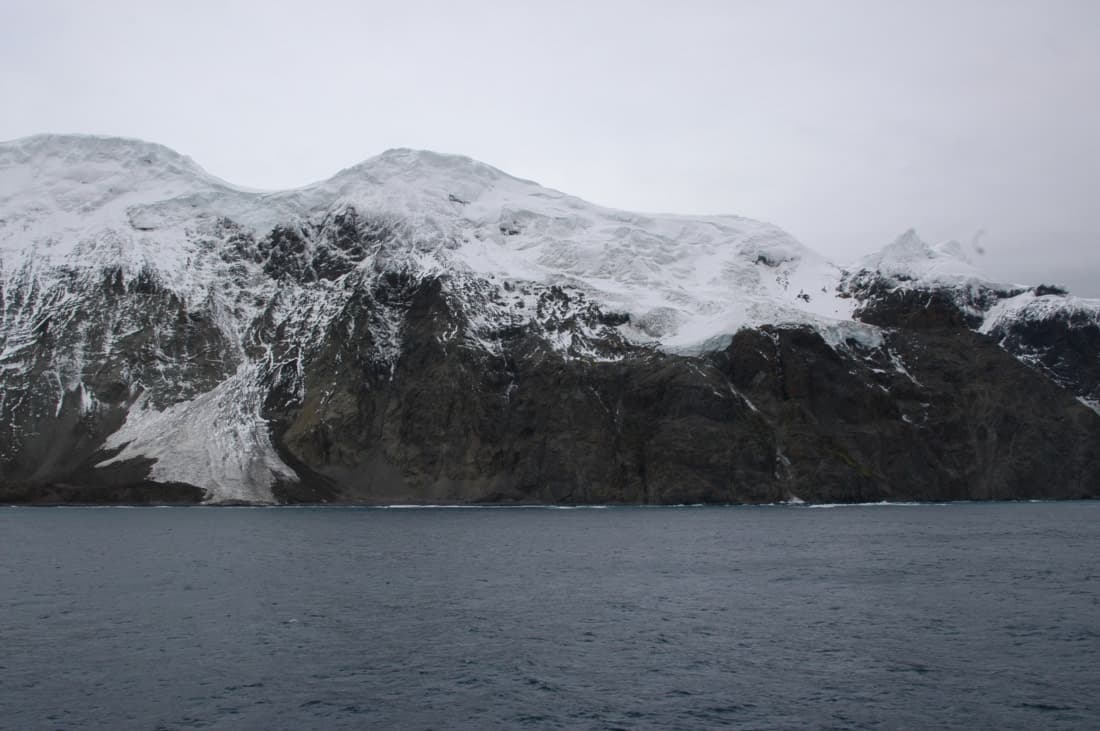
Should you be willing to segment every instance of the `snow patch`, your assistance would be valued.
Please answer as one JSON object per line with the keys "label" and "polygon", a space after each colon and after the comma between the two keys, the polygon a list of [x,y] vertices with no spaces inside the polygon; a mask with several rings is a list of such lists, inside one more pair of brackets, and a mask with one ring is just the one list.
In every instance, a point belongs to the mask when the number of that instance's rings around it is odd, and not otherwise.
{"label": "snow patch", "polygon": [[1078,399],[1081,403],[1095,412],[1100,416],[1100,400],[1095,399],[1091,399],[1079,396]]}
{"label": "snow patch", "polygon": [[1002,299],[988,309],[978,332],[991,335],[1004,330],[1018,322],[1038,322],[1058,318],[1100,325],[1100,300],[1060,295],[1037,295],[1033,289],[1014,296]]}
{"label": "snow patch", "polygon": [[101,467],[133,458],[143,457],[156,460],[149,475],[151,479],[166,482],[183,482],[203,488],[206,502],[244,501],[251,502],[273,502],[272,487],[277,480],[297,481],[295,473],[280,460],[271,442],[266,422],[260,412],[264,392],[260,387],[256,364],[246,364],[216,388],[189,401],[175,404],[161,411],[150,408],[141,399],[132,407],[122,428],[109,437],[104,448],[123,448],[117,455],[97,465]]}

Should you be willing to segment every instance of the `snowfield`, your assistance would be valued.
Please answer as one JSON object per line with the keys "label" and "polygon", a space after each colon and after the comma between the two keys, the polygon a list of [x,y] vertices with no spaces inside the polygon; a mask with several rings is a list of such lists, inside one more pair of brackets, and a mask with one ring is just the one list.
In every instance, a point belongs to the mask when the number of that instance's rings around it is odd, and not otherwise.
{"label": "snowfield", "polygon": [[39,266],[93,267],[122,264],[128,276],[151,267],[189,302],[201,302],[219,283],[197,263],[202,257],[190,234],[224,217],[263,237],[277,225],[305,221],[351,205],[362,213],[399,222],[408,242],[408,261],[424,271],[460,271],[504,281],[557,285],[578,290],[608,310],[631,315],[627,335],[671,350],[694,351],[710,347],[747,325],[799,323],[818,326],[838,337],[867,337],[868,331],[851,320],[853,301],[838,296],[842,270],[773,225],[735,216],[694,217],[640,214],[604,208],[512,176],[467,158],[412,150],[390,150],[319,183],[290,191],[260,192],[235,187],[209,175],[189,159],[159,145],[111,138],[40,136],[0,145],[0,256],[7,273],[33,260]]}

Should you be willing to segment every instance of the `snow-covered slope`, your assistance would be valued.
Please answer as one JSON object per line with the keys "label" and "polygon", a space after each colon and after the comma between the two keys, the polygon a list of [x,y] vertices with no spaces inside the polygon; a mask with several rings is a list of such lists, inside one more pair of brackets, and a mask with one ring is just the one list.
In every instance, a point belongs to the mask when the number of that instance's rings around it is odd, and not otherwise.
{"label": "snow-covered slope", "polygon": [[1013,323],[1043,321],[1060,316],[1084,323],[1100,323],[1100,300],[1080,298],[1055,294],[1037,294],[1033,288],[1019,294],[1000,300],[990,309],[979,331],[985,334],[990,334]]}
{"label": "snow-covered slope", "polygon": [[903,301],[922,303],[926,309],[937,302],[948,302],[970,328],[995,339],[1006,350],[1068,390],[1084,404],[1100,414],[1100,301],[1074,297],[1057,287],[1045,285],[1031,286],[996,281],[984,275],[956,241],[931,247],[911,229],[881,251],[864,257],[845,276],[843,287],[862,303],[855,316],[867,317],[867,312],[890,302],[895,311]]}
{"label": "snow-covered slope", "polygon": [[879,251],[863,257],[847,270],[842,287],[860,300],[890,292],[935,291],[946,292],[960,310],[972,321],[983,320],[987,309],[1000,299],[1027,290],[1024,286],[994,281],[980,271],[958,242],[952,241],[933,246],[922,240],[914,229],[910,229]]}
{"label": "snow-covered slope", "polygon": [[260,193],[234,188],[205,173],[191,161],[161,146],[115,139],[45,136],[0,145],[0,254],[9,272],[31,258],[40,264],[88,266],[99,260],[123,264],[128,274],[153,266],[167,283],[191,298],[209,285],[195,268],[196,246],[187,236],[224,217],[262,238],[274,227],[351,206],[361,213],[393,220],[410,244],[418,266],[577,289],[608,308],[631,315],[631,335],[675,349],[696,350],[747,325],[782,322],[832,325],[851,320],[851,302],[837,296],[842,271],[774,226],[734,216],[696,217],[652,216],[607,209],[505,174],[468,158],[409,150],[393,150],[343,171],[326,181],[292,191]]}
{"label": "snow-covered slope", "polygon": [[978,331],[993,338],[1022,361],[1039,370],[1071,392],[1085,405],[1100,414],[1100,300],[1079,298],[1050,292],[1043,288],[1034,288],[997,301],[987,312]]}
{"label": "snow-covered slope", "polygon": [[[881,331],[854,316],[875,281],[877,288],[947,287],[965,294],[966,307],[991,318],[1022,317],[1026,302],[1001,300],[1026,291],[986,281],[954,244],[930,248],[911,231],[847,273],[772,225],[734,216],[649,215],[604,208],[510,175],[465,157],[402,149],[391,150],[318,183],[289,191],[263,192],[232,186],[161,145],[115,138],[45,135],[0,144],[0,414],[11,433],[0,459],[18,463],[20,444],[46,417],[60,419],[72,403],[79,403],[77,419],[113,424],[103,467],[138,458],[155,460],[151,479],[202,486],[210,500],[270,501],[275,483],[295,477],[278,455],[262,412],[271,383],[290,379],[301,393],[302,367],[352,305],[370,314],[372,360],[393,367],[401,351],[403,305],[375,292],[385,277],[441,278],[462,321],[448,337],[489,353],[501,353],[500,334],[518,326],[538,333],[546,347],[568,359],[613,360],[621,354],[620,342],[676,353],[698,353],[722,347],[740,329],[765,325],[807,325],[837,349],[881,344]],[[46,394],[48,409],[20,397],[36,389]]]}
{"label": "snow-covered slope", "polygon": [[976,280],[983,282],[988,281],[976,267],[957,241],[951,241],[935,246],[930,245],[922,240],[914,229],[910,229],[879,251],[861,258],[854,269],[862,269],[899,280],[913,282],[925,285],[946,285],[951,286]]}

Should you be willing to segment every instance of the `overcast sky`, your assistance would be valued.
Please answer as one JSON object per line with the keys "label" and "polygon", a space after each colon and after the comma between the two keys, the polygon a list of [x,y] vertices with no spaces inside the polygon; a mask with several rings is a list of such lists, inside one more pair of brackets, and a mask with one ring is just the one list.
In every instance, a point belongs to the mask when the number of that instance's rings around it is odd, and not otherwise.
{"label": "overcast sky", "polygon": [[636,210],[736,214],[772,221],[841,264],[884,245],[911,226],[932,243],[954,238],[969,245],[982,230],[980,266],[997,278],[1065,283],[1077,294],[1100,297],[1100,1],[922,0],[704,2],[443,1],[175,2],[1,0],[0,5],[0,140],[42,132],[85,132],[137,137],[167,144],[231,183],[263,188],[293,187],[312,182],[391,147],[405,146],[464,154],[597,203]]}

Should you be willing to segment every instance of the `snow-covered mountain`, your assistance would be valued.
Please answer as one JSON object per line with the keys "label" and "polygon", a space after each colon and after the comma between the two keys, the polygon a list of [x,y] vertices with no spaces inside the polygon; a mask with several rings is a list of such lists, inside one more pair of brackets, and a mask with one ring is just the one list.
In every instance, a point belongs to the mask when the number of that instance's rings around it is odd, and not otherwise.
{"label": "snow-covered mountain", "polygon": [[[887,447],[870,450],[855,434],[884,419],[925,445],[936,495],[963,496],[963,478],[999,495],[1029,492],[1025,478],[955,455],[927,423],[953,395],[923,384],[906,352],[920,352],[949,328],[964,329],[973,349],[995,341],[1009,353],[990,367],[1036,383],[1073,443],[1096,448],[1100,418],[1079,406],[1100,400],[1100,302],[984,279],[955,244],[930,248],[912,232],[846,270],[831,263],[774,226],[734,216],[646,215],[602,208],[463,157],[394,149],[308,187],[270,193],[231,186],[166,147],[132,140],[76,136],[40,136],[0,144],[0,479],[13,500],[316,500],[765,501],[828,495],[842,499],[915,494],[898,476]],[[1095,474],[1071,458],[1064,494],[1094,494]],[[846,372],[800,395],[791,378],[802,369],[808,385],[836,367]],[[862,405],[845,419],[861,429],[831,423],[852,407],[833,403],[840,395]],[[808,397],[801,422],[788,411]],[[1049,458],[1039,444],[1033,463]]]}

